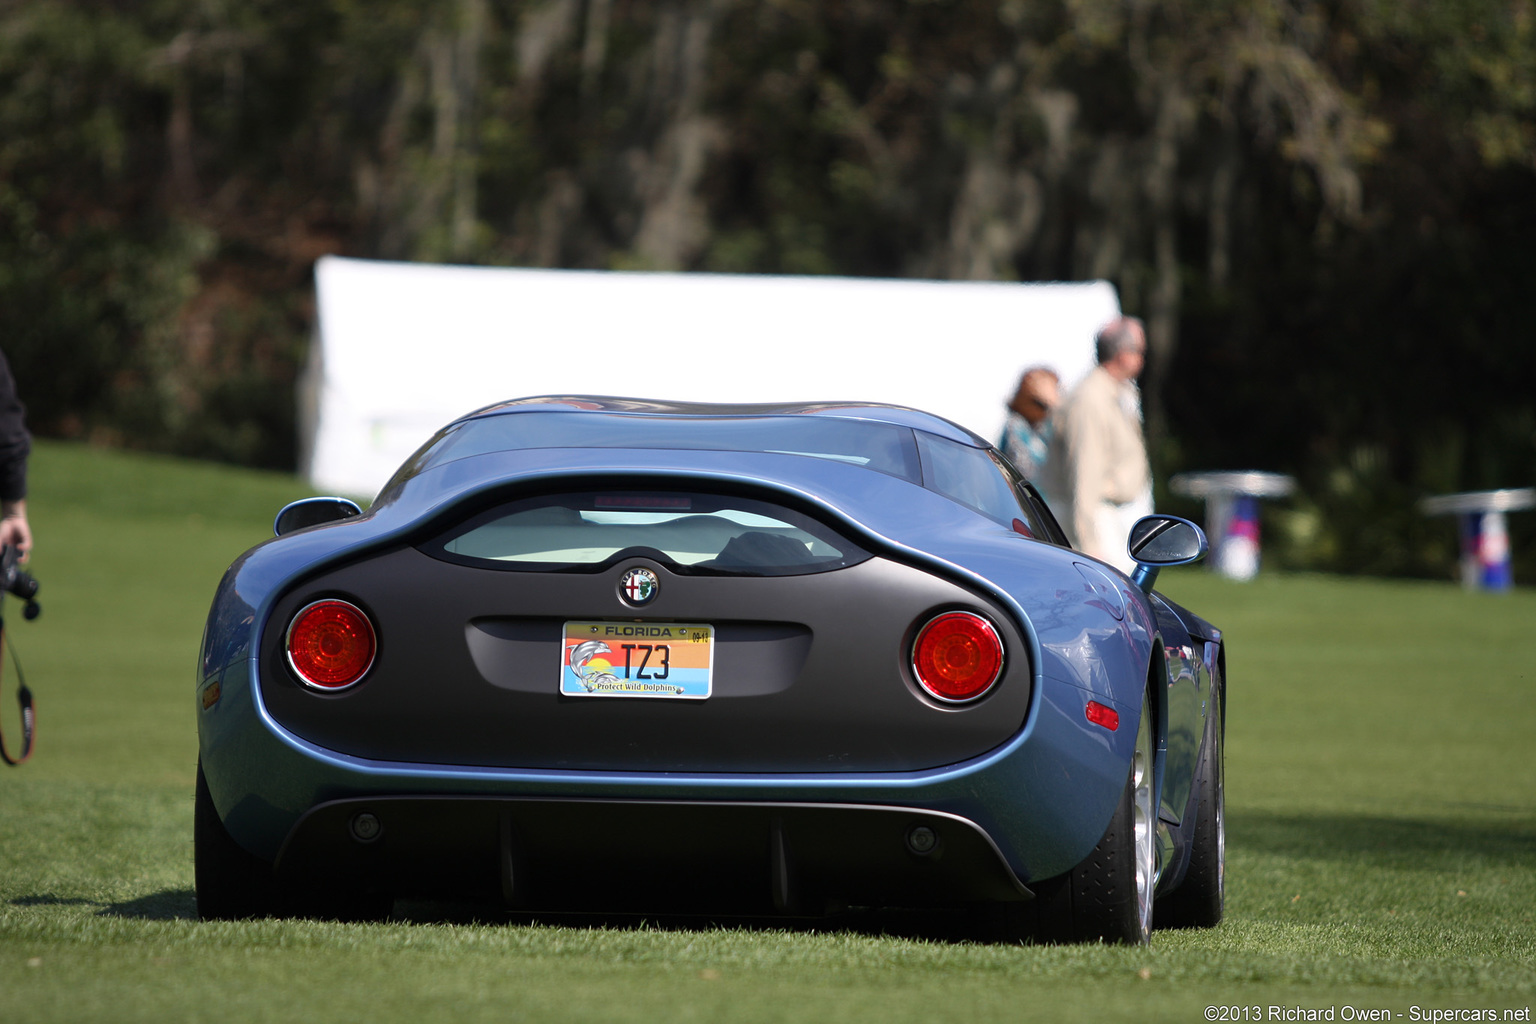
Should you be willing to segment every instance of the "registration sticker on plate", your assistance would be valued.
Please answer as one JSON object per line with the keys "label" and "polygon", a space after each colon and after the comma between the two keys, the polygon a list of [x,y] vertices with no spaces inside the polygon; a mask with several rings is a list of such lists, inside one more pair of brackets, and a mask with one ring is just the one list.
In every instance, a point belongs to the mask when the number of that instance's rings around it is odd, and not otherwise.
{"label": "registration sticker on plate", "polygon": [[703,699],[711,696],[714,638],[712,625],[695,623],[671,623],[566,621],[561,661],[559,693],[569,696]]}

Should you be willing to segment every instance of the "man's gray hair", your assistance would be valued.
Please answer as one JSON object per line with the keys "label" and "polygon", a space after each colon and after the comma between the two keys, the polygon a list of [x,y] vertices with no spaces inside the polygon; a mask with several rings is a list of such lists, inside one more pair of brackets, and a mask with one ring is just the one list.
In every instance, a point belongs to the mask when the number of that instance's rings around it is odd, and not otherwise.
{"label": "man's gray hair", "polygon": [[1103,327],[1096,337],[1096,360],[1101,364],[1108,362],[1140,340],[1145,338],[1145,328],[1141,319],[1134,317],[1123,316],[1115,319]]}

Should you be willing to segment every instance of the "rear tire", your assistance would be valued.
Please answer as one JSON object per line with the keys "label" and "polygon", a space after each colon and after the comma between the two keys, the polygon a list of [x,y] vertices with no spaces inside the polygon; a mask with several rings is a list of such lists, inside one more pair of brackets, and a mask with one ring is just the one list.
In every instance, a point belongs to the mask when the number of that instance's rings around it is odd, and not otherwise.
{"label": "rear tire", "polygon": [[1163,899],[1159,908],[1159,926],[1210,928],[1221,922],[1224,912],[1225,838],[1224,805],[1224,752],[1223,695],[1218,691],[1213,693],[1208,716],[1205,741],[1197,768],[1196,784],[1199,788],[1195,828],[1187,871],[1179,887]]}
{"label": "rear tire", "polygon": [[1090,854],[1067,874],[1031,884],[1036,897],[1033,902],[1005,907],[1007,937],[1018,940],[1031,930],[1035,941],[1045,943],[1105,942],[1117,944],[1148,945],[1152,926],[1152,892],[1156,873],[1154,778],[1155,745],[1152,736],[1151,693],[1144,704],[1127,783],[1102,839]]}
{"label": "rear tire", "polygon": [[223,826],[214,804],[199,760],[194,811],[194,862],[197,910],[201,920],[237,920],[274,917],[295,917],[348,921],[372,921],[385,919],[392,909],[393,899],[386,893],[330,885],[301,887],[280,884],[271,866],[238,845]]}
{"label": "rear tire", "polygon": [[216,812],[200,761],[197,768],[194,813],[194,868],[198,916],[204,920],[235,920],[273,916],[277,911],[277,889],[271,866],[243,849],[230,837]]}

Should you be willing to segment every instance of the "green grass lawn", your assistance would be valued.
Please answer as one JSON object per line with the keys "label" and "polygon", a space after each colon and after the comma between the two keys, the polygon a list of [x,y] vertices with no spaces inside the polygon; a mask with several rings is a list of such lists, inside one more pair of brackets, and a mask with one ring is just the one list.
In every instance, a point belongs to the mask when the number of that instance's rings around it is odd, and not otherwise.
{"label": "green grass lawn", "polygon": [[[33,460],[31,503],[44,616],[24,623],[15,599],[5,602],[6,623],[38,700],[39,746],[30,764],[0,771],[0,1019],[7,1021],[824,1021],[1207,1020],[1206,1006],[1234,1007],[1237,1020],[1297,1019],[1296,1007],[1348,1019],[1353,1008],[1384,1009],[1405,1022],[1454,1006],[1524,1013],[1536,998],[1536,594],[1470,595],[1453,585],[1279,576],[1234,585],[1197,569],[1164,573],[1163,590],[1220,624],[1229,639],[1229,919],[1212,932],[1158,932],[1150,949],[1004,947],[847,931],[476,923],[456,908],[407,908],[401,919],[371,926],[285,921],[205,925],[195,920],[192,890],[191,799],[196,753],[192,684],[204,614],[225,565],[269,533],[272,514],[307,488],[289,477],[41,443]],[[17,739],[14,672],[7,661],[0,717],[13,749]]]}

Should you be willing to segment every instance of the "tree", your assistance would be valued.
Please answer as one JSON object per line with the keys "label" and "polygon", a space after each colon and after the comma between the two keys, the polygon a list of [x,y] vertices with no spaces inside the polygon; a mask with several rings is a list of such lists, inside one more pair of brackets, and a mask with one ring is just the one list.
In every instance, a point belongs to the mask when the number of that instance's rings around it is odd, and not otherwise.
{"label": "tree", "polygon": [[514,265],[1025,280],[1108,278],[1151,329],[1152,365],[1143,384],[1160,479],[1178,469],[1252,466],[1296,473],[1307,497],[1279,519],[1297,564],[1394,572],[1448,573],[1455,560],[1449,531],[1413,511],[1424,493],[1529,483],[1536,474],[1536,416],[1522,314],[1536,218],[1536,54],[1531,0],[1232,0],[1218,5],[1187,0],[774,0],[457,0],[429,6],[397,0],[153,0],[18,0],[0,10],[0,310],[6,342],[40,429],[269,465],[291,463],[294,379],[312,329],[310,267],[319,254]]}

